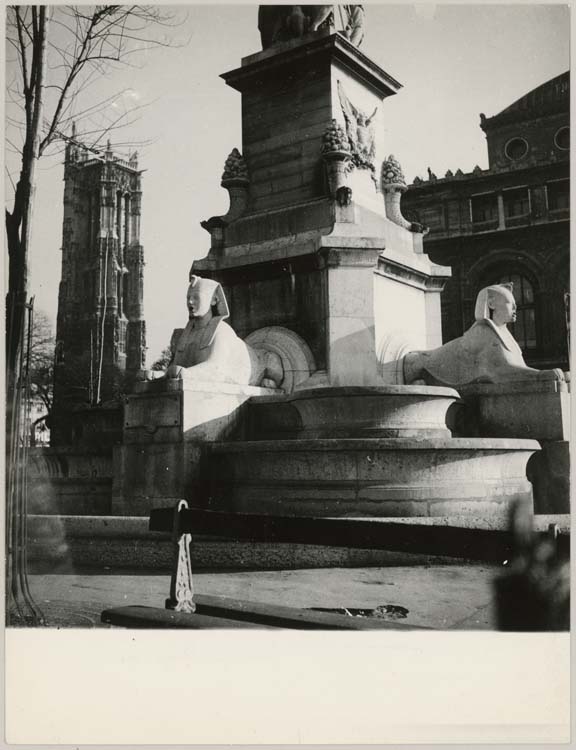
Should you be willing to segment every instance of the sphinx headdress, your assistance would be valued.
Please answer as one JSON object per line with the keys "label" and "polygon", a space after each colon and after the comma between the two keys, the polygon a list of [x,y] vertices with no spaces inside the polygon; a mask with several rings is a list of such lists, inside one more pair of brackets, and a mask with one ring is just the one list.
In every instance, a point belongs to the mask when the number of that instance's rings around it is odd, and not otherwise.
{"label": "sphinx headdress", "polygon": [[513,284],[511,282],[493,285],[483,288],[478,294],[475,307],[475,320],[478,321],[488,319],[490,319],[490,308],[495,296],[502,295],[504,290],[510,293],[513,293]]}
{"label": "sphinx headdress", "polygon": [[212,295],[212,299],[211,303],[213,316],[223,320],[228,318],[230,314],[224,291],[220,283],[214,280],[208,279],[191,274],[190,281],[191,286],[199,285],[202,290],[207,289]]}

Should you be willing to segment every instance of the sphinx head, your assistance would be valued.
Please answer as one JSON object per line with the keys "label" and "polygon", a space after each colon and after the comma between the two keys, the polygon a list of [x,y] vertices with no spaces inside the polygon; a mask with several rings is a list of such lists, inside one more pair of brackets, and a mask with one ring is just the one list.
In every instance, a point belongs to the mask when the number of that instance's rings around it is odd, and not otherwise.
{"label": "sphinx head", "polygon": [[229,317],[229,311],[222,287],[218,282],[193,275],[191,275],[190,282],[187,293],[187,303],[190,319],[194,319],[203,318],[207,316],[225,318]]}
{"label": "sphinx head", "polygon": [[500,326],[516,321],[516,302],[512,292],[512,284],[500,284],[498,285],[492,285],[481,290],[477,298],[475,313],[475,320],[488,319],[492,320],[495,325]]}

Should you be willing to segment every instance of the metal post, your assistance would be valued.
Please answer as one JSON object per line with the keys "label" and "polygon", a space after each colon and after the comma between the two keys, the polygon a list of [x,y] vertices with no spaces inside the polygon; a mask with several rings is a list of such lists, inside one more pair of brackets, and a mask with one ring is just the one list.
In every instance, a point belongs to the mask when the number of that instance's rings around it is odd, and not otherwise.
{"label": "metal post", "polygon": [[171,578],[170,595],[165,603],[166,609],[173,609],[178,612],[194,613],[196,609],[191,565],[191,534],[183,531],[180,527],[180,511],[189,507],[185,500],[180,500],[174,511],[173,540],[175,544],[175,556],[173,573]]}

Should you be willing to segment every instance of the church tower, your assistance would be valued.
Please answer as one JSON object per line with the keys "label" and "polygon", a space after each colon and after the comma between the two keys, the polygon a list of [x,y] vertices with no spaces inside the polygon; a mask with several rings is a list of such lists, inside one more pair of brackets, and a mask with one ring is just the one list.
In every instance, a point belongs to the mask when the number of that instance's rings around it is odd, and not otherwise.
{"label": "church tower", "polygon": [[109,142],[105,153],[90,152],[75,141],[74,133],[66,148],[64,178],[64,209],[62,255],[62,275],[59,289],[54,384],[54,411],[56,416],[73,408],[98,405],[113,400],[128,379],[144,366],[146,346],[143,313],[143,248],[140,243],[141,177],[136,152],[127,162],[113,155]]}

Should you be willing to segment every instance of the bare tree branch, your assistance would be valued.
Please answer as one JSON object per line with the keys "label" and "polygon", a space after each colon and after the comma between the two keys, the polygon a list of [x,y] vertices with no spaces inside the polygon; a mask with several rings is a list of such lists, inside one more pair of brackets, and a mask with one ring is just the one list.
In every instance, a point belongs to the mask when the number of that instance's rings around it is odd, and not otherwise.
{"label": "bare tree branch", "polygon": [[47,134],[41,143],[39,151],[41,155],[51,140],[59,120],[60,115],[68,92],[85,62],[86,51],[89,47],[92,31],[99,18],[99,13],[97,10],[91,20],[78,54],[60,94]]}
{"label": "bare tree branch", "polygon": [[31,101],[30,84],[28,76],[26,50],[26,46],[23,37],[23,22],[20,13],[20,8],[16,6],[15,11],[17,26],[21,66],[23,83],[23,90],[25,101],[26,122],[28,127],[31,125]]}
{"label": "bare tree branch", "polygon": [[5,166],[5,170],[11,183],[14,190],[16,190],[16,187],[11,174],[6,165]]}

